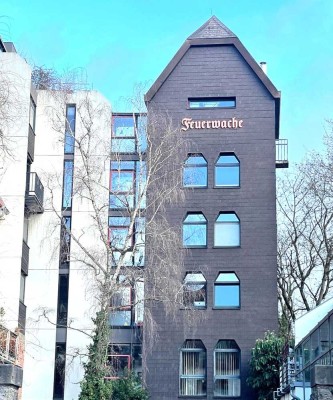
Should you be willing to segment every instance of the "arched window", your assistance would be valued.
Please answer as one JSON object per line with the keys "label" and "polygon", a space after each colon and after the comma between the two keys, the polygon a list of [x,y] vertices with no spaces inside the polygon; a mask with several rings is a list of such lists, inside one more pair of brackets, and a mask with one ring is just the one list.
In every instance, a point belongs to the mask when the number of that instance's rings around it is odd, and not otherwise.
{"label": "arched window", "polygon": [[183,245],[186,247],[206,247],[207,239],[207,221],[205,217],[202,213],[188,213],[186,217],[183,222]]}
{"label": "arched window", "polygon": [[180,396],[198,396],[206,394],[206,350],[201,340],[186,340],[183,345],[180,351]]}
{"label": "arched window", "polygon": [[183,187],[207,187],[207,162],[204,157],[200,154],[190,154],[186,160],[184,164],[183,171]]}
{"label": "arched window", "polygon": [[214,351],[214,396],[221,397],[235,397],[240,396],[240,350],[237,344],[234,340],[220,340],[217,344]]}
{"label": "arched window", "polygon": [[233,212],[221,212],[216,220],[215,224],[214,235],[214,246],[219,247],[236,247],[240,246],[240,222],[238,216]]}
{"label": "arched window", "polygon": [[232,272],[221,272],[215,281],[214,286],[214,307],[221,308],[240,308],[240,283],[238,278],[236,274]]}
{"label": "arched window", "polygon": [[234,153],[221,153],[215,165],[215,187],[239,187],[240,183],[240,164],[238,159]]}
{"label": "arched window", "polygon": [[206,280],[202,273],[198,272],[188,272],[185,277],[184,282],[184,299],[183,299],[185,307],[192,308],[206,308]]}

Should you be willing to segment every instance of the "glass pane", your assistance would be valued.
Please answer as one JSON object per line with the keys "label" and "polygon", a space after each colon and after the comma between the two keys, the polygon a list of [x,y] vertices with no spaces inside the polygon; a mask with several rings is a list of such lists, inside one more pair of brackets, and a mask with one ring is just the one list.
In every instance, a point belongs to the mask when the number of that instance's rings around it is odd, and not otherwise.
{"label": "glass pane", "polygon": [[23,303],[24,303],[25,297],[25,288],[26,276],[25,274],[21,272],[20,287],[20,295],[19,300]]}
{"label": "glass pane", "polygon": [[197,351],[193,352],[189,351],[182,351],[181,356],[181,367],[182,365],[181,371],[181,375],[198,375],[204,377],[205,375],[206,353],[203,351]]}
{"label": "glass pane", "polygon": [[319,331],[317,328],[311,335],[311,360],[313,360],[317,357],[319,356]]}
{"label": "glass pane", "polygon": [[202,273],[187,273],[185,279],[184,278],[185,283],[189,283],[198,284],[199,282],[199,287],[201,287],[205,284],[206,280],[203,275]]}
{"label": "glass pane", "polygon": [[207,185],[207,167],[193,167],[195,166],[187,167],[185,166],[183,170],[183,186],[187,187],[191,186],[192,187],[206,187]]}
{"label": "glass pane", "polygon": [[135,297],[136,295],[135,302],[135,323],[137,324],[141,324],[143,323],[144,315],[144,282],[142,281],[137,281],[135,284]]}
{"label": "glass pane", "polygon": [[240,304],[239,299],[239,285],[215,285],[215,291],[214,306],[217,307],[239,307]]}
{"label": "glass pane", "polygon": [[308,364],[310,361],[310,341],[309,339],[304,343],[303,344],[303,355],[304,365]]}
{"label": "glass pane", "polygon": [[199,225],[191,224],[187,224],[189,225],[183,225],[183,244],[186,246],[206,246],[206,226],[205,224]]}
{"label": "glass pane", "polygon": [[134,195],[124,194],[120,194],[114,195],[116,194],[111,194],[110,197],[110,208],[130,208],[130,209],[134,207]]}
{"label": "glass pane", "polygon": [[135,133],[134,132],[134,119],[132,116],[130,117],[115,116],[113,122],[113,136],[124,137],[133,137]]}
{"label": "glass pane", "polygon": [[112,138],[111,143],[111,152],[114,153],[134,153],[135,151],[135,139],[122,139]]}
{"label": "glass pane", "polygon": [[110,230],[110,244],[113,248],[118,249],[123,249],[126,243],[126,241],[128,234],[128,229],[126,228],[118,228],[112,227]]}
{"label": "glass pane", "polygon": [[236,105],[236,99],[231,97],[232,98],[205,98],[189,99],[189,104],[190,108],[228,108],[235,107]]}
{"label": "glass pane", "polygon": [[62,207],[65,208],[70,208],[72,205],[72,195],[73,175],[73,161],[65,161],[64,166],[64,172],[63,193],[63,202]]}
{"label": "glass pane", "polygon": [[125,170],[129,170],[134,171],[135,169],[135,162],[133,161],[112,161],[111,164],[111,170],[114,171]]}
{"label": "glass pane", "polygon": [[240,245],[240,228],[238,223],[228,222],[224,222],[222,223],[215,223],[214,231],[214,246],[236,247]]}
{"label": "glass pane", "polygon": [[184,223],[199,222],[206,222],[206,219],[202,213],[198,213],[196,214],[188,214],[185,219],[184,222]]}
{"label": "glass pane", "polygon": [[125,311],[120,311],[110,312],[109,320],[109,324],[112,326],[130,326],[131,324],[131,310],[123,310]]}
{"label": "glass pane", "polygon": [[239,220],[236,214],[234,213],[220,213],[216,221],[219,222],[239,222]]}
{"label": "glass pane", "polygon": [[215,379],[214,392],[214,396],[218,396],[233,397],[240,396],[240,379]]}
{"label": "glass pane", "polygon": [[58,295],[59,303],[58,308],[57,323],[65,325],[67,322],[68,299],[69,279],[69,275],[67,274],[62,274],[60,275],[59,276],[59,282]]}
{"label": "glass pane", "polygon": [[133,192],[134,187],[133,186],[134,180],[134,176],[133,172],[129,171],[125,171],[119,170],[121,171],[112,171],[111,178],[111,191],[122,192]]}
{"label": "glass pane", "polygon": [[215,185],[218,186],[239,186],[239,167],[237,166],[226,166],[222,167],[218,166],[215,169]]}
{"label": "glass pane", "polygon": [[218,279],[217,277],[216,282],[228,283],[233,282],[239,282],[239,280],[236,274],[234,273],[221,273],[218,275]]}
{"label": "glass pane", "polygon": [[188,396],[195,395],[195,396],[200,395],[205,395],[206,393],[206,380],[201,378],[197,379],[198,378],[181,378],[180,381],[180,395]]}
{"label": "glass pane", "polygon": [[136,165],[136,200],[137,206],[141,209],[146,207],[146,164],[143,160],[142,162],[137,162]]}
{"label": "glass pane", "polygon": [[107,364],[109,368],[109,371],[108,376],[111,377],[120,377],[125,376],[125,375],[130,368],[130,354],[126,355],[109,355]]}
{"label": "glass pane", "polygon": [[32,99],[30,99],[30,110],[29,119],[29,123],[33,131],[35,131],[35,121],[36,107]]}
{"label": "glass pane", "polygon": [[320,350],[321,354],[324,353],[329,350],[329,324],[327,319],[320,327]]}
{"label": "glass pane", "polygon": [[72,106],[67,106],[66,115],[66,120],[65,141],[65,145],[64,150],[65,154],[73,154],[74,152],[74,147],[75,139],[74,141],[75,131],[75,119],[76,109],[75,105],[70,105]]}
{"label": "glass pane", "polygon": [[189,156],[185,162],[185,165],[201,165],[199,164],[207,165],[207,163],[204,157],[200,155],[191,155],[193,156]]}
{"label": "glass pane", "polygon": [[138,151],[141,152],[145,152],[147,148],[147,117],[145,116],[139,116],[138,119]]}
{"label": "glass pane", "polygon": [[333,348],[333,315],[331,315],[329,319],[330,333],[330,348]]}
{"label": "glass pane", "polygon": [[236,156],[234,155],[221,155],[218,159],[217,164],[239,164],[239,162]]}
{"label": "glass pane", "polygon": [[112,226],[128,226],[130,222],[130,219],[127,217],[109,217],[109,225]]}

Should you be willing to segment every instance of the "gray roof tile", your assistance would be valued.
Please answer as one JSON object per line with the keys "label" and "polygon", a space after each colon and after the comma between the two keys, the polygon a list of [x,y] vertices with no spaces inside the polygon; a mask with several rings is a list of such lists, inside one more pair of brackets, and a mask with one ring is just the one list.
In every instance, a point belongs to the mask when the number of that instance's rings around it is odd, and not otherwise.
{"label": "gray roof tile", "polygon": [[188,39],[190,39],[213,38],[211,39],[217,38],[236,37],[236,35],[223,24],[216,16],[212,16],[210,19],[191,35],[190,35]]}

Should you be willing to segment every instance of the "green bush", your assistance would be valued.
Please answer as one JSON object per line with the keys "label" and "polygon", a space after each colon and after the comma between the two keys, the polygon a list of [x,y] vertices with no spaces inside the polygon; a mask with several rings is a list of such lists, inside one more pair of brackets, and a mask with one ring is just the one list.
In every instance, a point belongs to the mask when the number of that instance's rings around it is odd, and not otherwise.
{"label": "green bush", "polygon": [[247,381],[248,385],[252,387],[258,394],[258,400],[269,400],[273,399],[273,391],[279,387],[279,370],[281,362],[282,351],[284,343],[284,340],[278,336],[273,332],[266,332],[263,339],[257,339],[255,346],[252,350],[252,354],[250,362],[250,372]]}
{"label": "green bush", "polygon": [[142,388],[140,379],[136,375],[130,374],[129,376],[116,380],[112,382],[112,393],[111,400],[148,400],[149,398],[147,391],[143,388]]}

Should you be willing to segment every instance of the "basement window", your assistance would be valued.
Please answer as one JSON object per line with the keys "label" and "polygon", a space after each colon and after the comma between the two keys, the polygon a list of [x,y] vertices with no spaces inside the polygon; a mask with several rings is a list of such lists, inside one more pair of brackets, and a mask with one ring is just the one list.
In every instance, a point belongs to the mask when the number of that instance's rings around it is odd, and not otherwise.
{"label": "basement window", "polygon": [[236,106],[236,97],[217,97],[211,98],[207,97],[209,98],[189,98],[188,100],[188,104],[190,109],[195,109],[216,108],[235,108]]}

